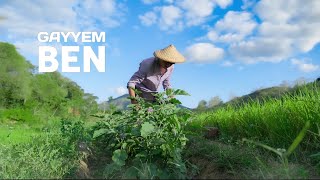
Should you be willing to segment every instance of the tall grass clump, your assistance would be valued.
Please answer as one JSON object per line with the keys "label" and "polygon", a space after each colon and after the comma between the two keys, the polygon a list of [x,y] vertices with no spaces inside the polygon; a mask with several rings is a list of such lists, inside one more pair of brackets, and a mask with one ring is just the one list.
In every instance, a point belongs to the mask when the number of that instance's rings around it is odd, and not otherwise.
{"label": "tall grass clump", "polygon": [[229,106],[215,111],[202,113],[197,115],[191,126],[198,128],[209,126],[216,126],[221,130],[222,136],[238,140],[245,138],[267,144],[273,147],[282,148],[288,147],[296,137],[304,126],[307,121],[310,121],[311,125],[301,146],[304,150],[317,151],[320,147],[320,138],[311,132],[317,132],[317,125],[320,125],[320,86],[315,83],[297,88],[293,91],[284,95],[281,99],[266,99],[262,101],[252,101],[240,107]]}
{"label": "tall grass clump", "polygon": [[80,150],[80,144],[87,144],[87,135],[84,129],[82,121],[77,121],[73,122],[69,120],[63,120],[61,123],[61,131],[59,132],[42,133],[33,137],[32,141],[19,143],[5,144],[0,143],[0,179],[53,179],[51,178],[58,179],[73,177],[78,171],[80,162],[85,158],[83,153]]}

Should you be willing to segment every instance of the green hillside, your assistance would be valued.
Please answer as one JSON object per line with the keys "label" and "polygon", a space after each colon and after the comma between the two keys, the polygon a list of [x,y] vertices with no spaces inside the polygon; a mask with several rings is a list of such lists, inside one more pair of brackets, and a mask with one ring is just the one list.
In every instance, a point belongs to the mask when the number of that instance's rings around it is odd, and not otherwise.
{"label": "green hillside", "polygon": [[115,99],[111,98],[107,101],[105,101],[99,104],[99,105],[100,110],[111,109],[109,108],[114,108],[118,110],[122,110],[127,109],[127,105],[131,104],[130,103],[130,99],[128,99],[129,95],[127,94],[120,96],[116,98]]}
{"label": "green hillside", "polygon": [[[281,99],[281,98],[286,95],[292,94],[292,95],[301,89],[299,85],[297,85],[293,87],[285,86],[277,86],[266,88],[260,89],[246,95],[240,96],[241,97],[236,97],[228,102],[222,103],[218,105],[211,108],[197,109],[193,109],[197,112],[212,111],[218,110],[217,109],[229,106],[238,107],[244,106],[245,105],[249,103],[256,102],[263,103],[269,100],[277,99]],[[311,88],[312,84],[315,83],[320,82],[320,78],[318,78],[318,79],[313,82],[312,82],[305,84],[306,86]]]}

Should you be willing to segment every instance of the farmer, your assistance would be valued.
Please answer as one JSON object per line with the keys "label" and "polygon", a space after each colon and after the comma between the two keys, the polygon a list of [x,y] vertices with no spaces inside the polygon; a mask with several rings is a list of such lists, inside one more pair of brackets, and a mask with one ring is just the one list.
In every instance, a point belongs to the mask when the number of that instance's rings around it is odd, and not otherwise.
{"label": "farmer", "polygon": [[[129,91],[129,95],[134,98],[136,95],[133,89],[137,89],[142,92],[140,96],[149,102],[155,102],[155,98],[152,94],[157,93],[158,88],[162,83],[164,90],[170,88],[170,78],[172,74],[174,67],[174,63],[181,63],[185,61],[185,58],[177,50],[173,45],[169,45],[169,46],[163,49],[153,52],[154,57],[143,60],[140,64],[139,70],[133,74],[128,83],[127,82],[127,87]],[[132,104],[138,103],[134,100],[130,100]]]}

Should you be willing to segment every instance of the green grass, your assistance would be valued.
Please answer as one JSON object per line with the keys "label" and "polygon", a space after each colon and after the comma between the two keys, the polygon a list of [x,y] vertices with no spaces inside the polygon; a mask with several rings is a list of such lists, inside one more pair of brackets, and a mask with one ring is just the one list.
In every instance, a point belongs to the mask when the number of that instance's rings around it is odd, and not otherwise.
{"label": "green grass", "polygon": [[209,126],[215,126],[220,129],[223,137],[228,139],[239,140],[245,138],[264,143],[275,148],[288,148],[308,120],[311,122],[311,126],[303,142],[301,143],[303,150],[315,151],[320,149],[320,138],[309,132],[318,132],[318,127],[320,124],[320,87],[314,85],[312,88],[308,87],[303,87],[294,94],[288,94],[280,99],[267,99],[263,102],[255,101],[247,104],[241,107],[234,107],[230,106],[211,112],[205,112],[196,115],[191,123],[189,128],[190,130],[199,131],[204,127]]}
{"label": "green grass", "polygon": [[60,120],[56,118],[50,118],[49,120],[45,121],[39,121],[38,123],[32,124],[23,122],[15,121],[6,121],[2,123],[0,123],[0,144],[14,144],[27,142],[31,141],[34,137],[42,134],[45,132],[55,132],[59,131]]}
{"label": "green grass", "polygon": [[[320,172],[320,158],[319,154],[320,144],[320,86],[306,86],[301,88],[295,93],[288,94],[279,99],[266,99],[262,101],[254,101],[244,105],[236,107],[230,106],[210,112],[204,112],[195,114],[188,127],[190,140],[183,155],[188,167],[188,178],[272,178],[319,178]],[[55,117],[34,121],[23,120],[25,116],[15,116],[16,111],[22,114],[27,111],[9,110],[0,110],[0,178],[73,178],[77,177],[74,173],[78,167],[80,159],[75,141],[79,140],[83,132],[82,125],[76,126],[71,124],[60,135],[61,126],[60,119]],[[311,125],[302,141],[291,158],[286,169],[276,155],[258,146],[240,141],[244,138],[270,146],[274,148],[288,149],[308,120]],[[221,133],[220,139],[215,141],[207,140],[202,137],[203,129],[208,126],[214,126],[219,128]],[[95,151],[93,155],[97,162],[102,163],[93,168],[93,175],[97,177],[110,171],[101,164],[112,159],[99,156]],[[99,119],[90,116],[83,125],[83,129],[90,129]]]}
{"label": "green grass", "polygon": [[44,133],[28,141],[29,141],[17,144],[8,144],[6,145],[0,144],[0,179],[28,179],[59,178],[64,178],[77,167],[77,159],[69,155],[72,155],[64,151],[66,141],[60,136],[56,134],[48,133]]}
{"label": "green grass", "polygon": [[0,125],[0,144],[3,145],[15,144],[28,142],[32,141],[33,137],[42,133],[42,132],[35,129],[26,125],[10,125],[6,124],[4,125]]}
{"label": "green grass", "polygon": [[[65,135],[70,131],[75,132],[77,127],[71,126],[64,132],[60,132],[61,124],[60,119],[56,118],[51,118],[50,121],[42,121],[42,123],[34,124],[33,126],[28,123],[12,121],[6,121],[0,124],[0,179],[28,179],[59,178],[57,179],[66,178],[74,178],[78,176],[74,175],[79,167],[79,162],[83,159],[83,154],[78,149],[78,140]],[[82,132],[73,135],[79,137],[80,137]]]}
{"label": "green grass", "polygon": [[294,178],[303,179],[320,177],[315,174],[315,169],[310,168],[310,164],[306,163],[289,163],[287,168],[284,168],[283,164],[274,155],[267,151],[265,152],[248,145],[240,143],[225,143],[218,140],[212,141],[200,136],[188,136],[189,140],[188,145],[184,153],[184,158],[188,163],[188,177],[196,179],[271,179],[292,179]]}

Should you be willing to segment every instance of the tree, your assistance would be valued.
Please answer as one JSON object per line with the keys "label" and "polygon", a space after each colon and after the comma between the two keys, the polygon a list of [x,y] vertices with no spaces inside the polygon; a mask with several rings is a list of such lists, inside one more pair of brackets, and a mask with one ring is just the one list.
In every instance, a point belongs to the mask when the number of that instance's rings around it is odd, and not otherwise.
{"label": "tree", "polygon": [[83,97],[83,98],[85,102],[83,108],[83,109],[86,113],[87,114],[89,115],[97,112],[98,110],[98,105],[97,101],[98,97],[93,95],[89,93],[85,93]]}
{"label": "tree", "polygon": [[197,109],[199,110],[203,110],[207,108],[207,102],[205,100],[201,100],[198,104]]}
{"label": "tree", "polygon": [[31,95],[32,90],[30,85],[32,78],[32,71],[33,67],[31,63],[25,60],[25,58],[19,54],[14,46],[8,43],[0,42],[0,97],[1,101],[0,102],[0,106],[4,106],[6,107],[20,105],[24,105]]}
{"label": "tree", "polygon": [[108,99],[108,109],[109,113],[112,113],[116,111],[117,110],[117,106],[112,102],[114,100],[112,96],[111,95]]}
{"label": "tree", "polygon": [[61,79],[63,77],[57,72],[52,72],[54,73],[50,73],[36,74],[33,79],[32,84],[32,102],[28,102],[28,106],[33,109],[33,112],[40,111],[38,110],[43,111],[52,112],[51,115],[56,115],[57,112],[61,114],[65,114],[66,113],[68,109],[66,104],[67,100],[67,99],[64,98],[67,96],[67,89],[62,86],[63,82]]}
{"label": "tree", "polygon": [[214,96],[216,97],[211,98],[208,103],[208,108],[212,108],[216,106],[221,105],[223,103],[222,99],[218,96]]}

